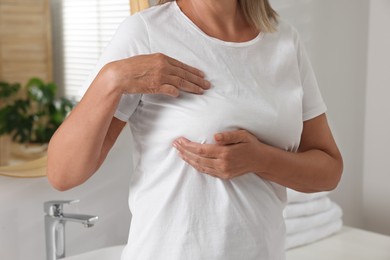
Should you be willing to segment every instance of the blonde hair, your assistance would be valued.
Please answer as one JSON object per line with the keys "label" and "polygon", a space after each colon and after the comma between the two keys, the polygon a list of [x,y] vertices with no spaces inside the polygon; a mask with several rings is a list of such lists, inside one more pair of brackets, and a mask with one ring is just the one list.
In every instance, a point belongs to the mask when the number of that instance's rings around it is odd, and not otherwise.
{"label": "blonde hair", "polygon": [[[277,20],[278,16],[277,12],[273,9],[267,0],[237,0],[239,3],[245,17],[248,22],[257,29],[258,29],[264,32],[272,32],[276,31]],[[158,0],[157,4],[163,4],[169,2],[176,0]]]}

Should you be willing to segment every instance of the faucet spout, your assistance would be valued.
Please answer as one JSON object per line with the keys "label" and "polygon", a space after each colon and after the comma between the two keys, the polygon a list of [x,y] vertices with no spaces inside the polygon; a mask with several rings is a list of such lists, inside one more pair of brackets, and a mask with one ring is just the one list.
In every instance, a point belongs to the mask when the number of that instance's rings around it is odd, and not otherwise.
{"label": "faucet spout", "polygon": [[90,227],[93,227],[96,222],[97,222],[98,218],[98,216],[87,215],[79,214],[67,214],[63,213],[62,216],[59,217],[59,220],[72,222],[84,224],[83,225],[88,228]]}

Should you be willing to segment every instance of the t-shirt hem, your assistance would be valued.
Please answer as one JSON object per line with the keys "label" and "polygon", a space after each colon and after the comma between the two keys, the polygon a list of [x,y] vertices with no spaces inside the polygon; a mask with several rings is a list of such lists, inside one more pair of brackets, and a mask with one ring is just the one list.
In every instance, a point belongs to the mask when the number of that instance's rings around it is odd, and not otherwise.
{"label": "t-shirt hem", "polygon": [[327,110],[327,108],[325,104],[320,104],[322,105],[318,106],[303,114],[303,121],[306,121],[314,118],[326,112]]}

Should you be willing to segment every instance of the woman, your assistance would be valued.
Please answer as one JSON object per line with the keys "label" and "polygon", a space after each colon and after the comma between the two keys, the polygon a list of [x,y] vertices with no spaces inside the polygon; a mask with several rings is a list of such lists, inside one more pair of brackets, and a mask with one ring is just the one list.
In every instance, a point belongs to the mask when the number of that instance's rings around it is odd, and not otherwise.
{"label": "woman", "polygon": [[60,190],[70,189],[86,181],[101,165],[125,124],[129,122],[134,138],[134,169],[130,182],[129,206],[133,215],[128,244],[123,253],[123,259],[284,259],[284,223],[281,212],[286,199],[285,186],[305,193],[335,189],[342,173],[342,159],[327,123],[324,105],[312,70],[296,31],[282,21],[277,21],[277,15],[266,0],[188,0],[164,1],[159,5],[128,18],[120,27],[104,53],[81,101],[50,141],[48,156],[48,177],[52,185]]}

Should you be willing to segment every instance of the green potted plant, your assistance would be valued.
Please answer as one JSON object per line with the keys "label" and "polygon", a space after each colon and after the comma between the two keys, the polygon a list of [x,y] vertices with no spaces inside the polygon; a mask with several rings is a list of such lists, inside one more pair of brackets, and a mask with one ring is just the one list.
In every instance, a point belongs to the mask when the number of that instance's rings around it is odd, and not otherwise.
{"label": "green potted plant", "polygon": [[35,156],[33,150],[31,154],[26,153],[27,148],[39,146],[35,151],[42,155],[42,150],[45,150],[47,144],[54,133],[75,105],[67,98],[56,98],[57,86],[53,83],[46,83],[42,80],[38,78],[32,78],[25,87],[20,90],[23,93],[3,110],[4,116],[1,116],[2,110],[0,110],[0,135],[2,135],[2,130],[11,136],[13,141],[18,144],[12,151],[18,155]]}
{"label": "green potted plant", "polygon": [[4,81],[0,81],[0,166],[8,164],[10,152],[10,135],[12,132],[11,126],[7,123],[12,119],[14,113],[13,109],[14,109],[13,103],[15,98],[20,90],[21,86],[17,83],[15,84],[11,84]]}

